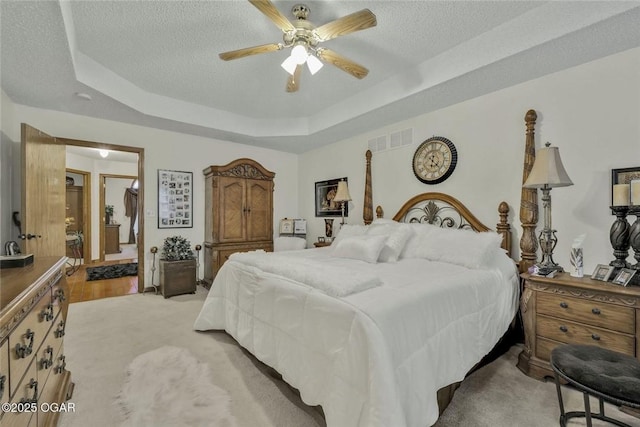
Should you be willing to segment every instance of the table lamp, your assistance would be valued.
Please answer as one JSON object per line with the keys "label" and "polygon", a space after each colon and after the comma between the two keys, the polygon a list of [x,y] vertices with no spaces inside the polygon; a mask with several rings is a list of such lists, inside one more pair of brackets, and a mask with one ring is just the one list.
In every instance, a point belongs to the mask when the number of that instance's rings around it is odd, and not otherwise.
{"label": "table lamp", "polygon": [[551,212],[551,199],[550,192],[553,187],[560,187],[573,185],[564,168],[557,147],[551,147],[548,141],[544,147],[537,151],[535,161],[531,171],[526,181],[523,186],[525,188],[540,188],[542,191],[542,198],[544,213],[544,227],[540,234],[539,239],[542,255],[542,260],[536,264],[540,275],[546,275],[554,271],[563,272],[562,267],[555,263],[552,257],[554,249],[557,243],[556,230],[552,229]]}

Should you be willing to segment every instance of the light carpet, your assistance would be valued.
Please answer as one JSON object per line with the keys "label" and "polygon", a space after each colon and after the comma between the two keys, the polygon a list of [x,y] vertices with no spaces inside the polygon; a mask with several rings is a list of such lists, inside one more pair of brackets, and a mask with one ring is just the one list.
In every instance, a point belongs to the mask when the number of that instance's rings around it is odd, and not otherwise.
{"label": "light carpet", "polygon": [[[270,376],[266,367],[246,352],[224,332],[194,332],[192,326],[206,296],[206,290],[198,286],[196,294],[181,295],[166,299],[159,295],[139,294],[71,304],[69,309],[64,348],[75,389],[71,401],[75,403],[76,412],[61,415],[60,427],[115,426],[125,422],[116,399],[125,382],[127,368],[136,357],[166,345],[187,349],[193,357],[209,366],[211,382],[230,394],[230,409],[239,427],[317,427],[325,424],[317,411],[303,404],[285,383]],[[450,405],[437,423],[436,427],[554,427],[558,425],[559,411],[554,383],[534,380],[521,373],[516,367],[517,356],[521,348],[515,345],[505,355],[468,377],[456,393]],[[582,410],[582,394],[563,386],[566,410]],[[634,426],[640,426],[640,420],[607,405],[607,414]],[[584,426],[584,420],[572,420],[568,426]],[[594,421],[594,427],[608,425]],[[596,402],[592,400],[592,408],[597,408]]]}

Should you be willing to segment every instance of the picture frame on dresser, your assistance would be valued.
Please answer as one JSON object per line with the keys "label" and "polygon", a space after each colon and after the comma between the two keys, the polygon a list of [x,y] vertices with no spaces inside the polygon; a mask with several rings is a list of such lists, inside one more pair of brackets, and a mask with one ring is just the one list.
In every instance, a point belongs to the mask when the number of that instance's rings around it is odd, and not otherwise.
{"label": "picture frame on dresser", "polygon": [[179,228],[193,228],[193,172],[158,169],[158,229]]}
{"label": "picture frame on dresser", "polygon": [[609,280],[614,270],[613,266],[602,264],[598,264],[594,270],[591,276],[592,279],[601,281],[605,281],[605,282]]}
{"label": "picture frame on dresser", "polygon": [[[622,168],[612,169],[612,174],[611,183],[612,187],[618,184],[628,184],[630,185],[632,181],[636,180],[640,180],[640,166],[636,167]],[[612,191],[611,200],[611,206],[615,205],[614,204],[614,196]]]}
{"label": "picture frame on dresser", "polygon": [[632,269],[626,268],[619,269],[620,270],[612,281],[615,284],[623,286],[627,286],[636,272],[637,271]]}

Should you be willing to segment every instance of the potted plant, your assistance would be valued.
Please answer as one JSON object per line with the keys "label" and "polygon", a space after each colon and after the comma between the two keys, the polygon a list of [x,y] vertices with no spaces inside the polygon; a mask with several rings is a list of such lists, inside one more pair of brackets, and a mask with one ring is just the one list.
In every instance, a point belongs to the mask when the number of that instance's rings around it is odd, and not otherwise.
{"label": "potted plant", "polygon": [[160,263],[160,287],[162,294],[165,298],[176,295],[186,293],[195,293],[196,289],[196,260],[189,240],[181,236],[173,236],[165,238],[161,253]]}
{"label": "potted plant", "polygon": [[105,224],[111,224],[111,219],[114,213],[114,206],[112,205],[105,205]]}

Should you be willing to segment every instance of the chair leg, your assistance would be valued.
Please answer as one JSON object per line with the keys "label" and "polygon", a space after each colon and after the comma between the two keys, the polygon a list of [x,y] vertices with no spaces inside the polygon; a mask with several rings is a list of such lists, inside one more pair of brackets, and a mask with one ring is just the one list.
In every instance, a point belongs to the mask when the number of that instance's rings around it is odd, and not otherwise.
{"label": "chair leg", "polygon": [[589,396],[587,393],[583,393],[584,399],[585,411],[586,423],[587,427],[592,427],[592,423],[590,407]]}
{"label": "chair leg", "polygon": [[564,426],[566,422],[565,417],[565,413],[562,396],[560,382],[558,375],[556,372],[554,372],[555,382],[559,405],[560,411],[560,426]]}

